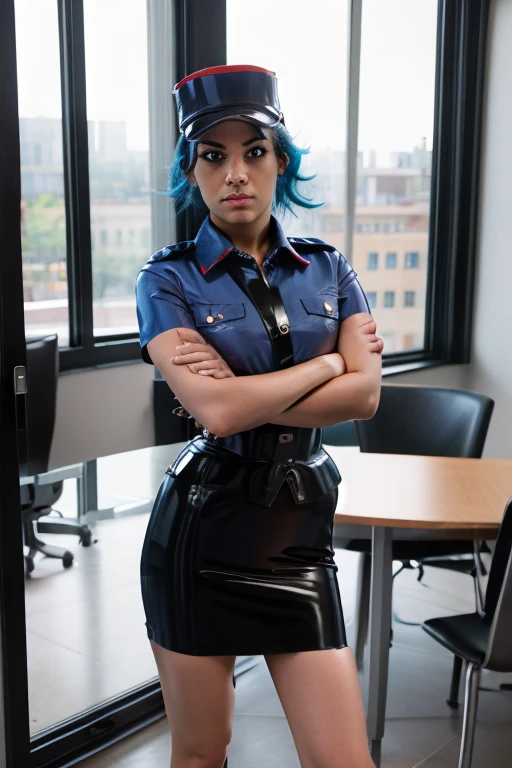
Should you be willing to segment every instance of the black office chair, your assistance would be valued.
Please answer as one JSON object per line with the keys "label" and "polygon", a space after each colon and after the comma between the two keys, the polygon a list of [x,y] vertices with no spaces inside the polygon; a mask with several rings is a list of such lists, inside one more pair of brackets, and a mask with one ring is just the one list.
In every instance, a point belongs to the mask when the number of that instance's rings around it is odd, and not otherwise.
{"label": "black office chair", "polygon": [[322,428],[322,442],[323,442],[329,445],[340,446],[358,446],[359,444],[354,421],[347,421]]}
{"label": "black office chair", "polygon": [[[495,401],[487,396],[456,390],[407,385],[382,385],[379,408],[372,419],[354,422],[361,452],[477,458],[481,457]],[[395,577],[404,569],[418,567],[420,581],[426,565],[455,570],[473,575],[477,608],[481,607],[480,577],[486,573],[479,552],[490,551],[485,542],[451,539],[449,530],[437,534],[423,533],[419,536],[414,532],[397,532],[393,544],[393,559],[403,564]],[[360,575],[357,631],[355,649],[356,662],[361,666],[367,633],[371,570],[371,534],[364,538],[343,538],[343,532],[337,527],[334,545],[364,554],[360,568]]]}
{"label": "black office chair", "polygon": [[[37,336],[29,336],[26,341],[27,399],[27,424],[28,466],[22,470],[29,477],[34,479],[48,471],[49,458],[55,423],[57,387],[59,369],[58,350],[58,337],[55,333]],[[64,567],[70,567],[73,562],[73,553],[63,548],[44,543],[36,536],[36,532],[70,534],[77,535],[84,546],[90,546],[92,539],[92,531],[88,526],[70,522],[59,518],[43,521],[39,519],[56,511],[52,507],[62,494],[64,480],[48,483],[31,482],[20,486],[24,542],[29,549],[25,559],[25,568],[27,576],[34,568],[34,559],[38,551],[49,557],[62,559]]]}
{"label": "black office chair", "polygon": [[[467,665],[464,713],[459,768],[470,768],[472,757],[478,700],[480,669],[512,673],[512,496],[506,506],[494,553],[487,586],[484,611],[470,614],[431,619],[422,624],[424,630],[455,655],[459,665],[464,661]],[[449,699],[458,698],[458,687],[455,692],[452,687]]]}

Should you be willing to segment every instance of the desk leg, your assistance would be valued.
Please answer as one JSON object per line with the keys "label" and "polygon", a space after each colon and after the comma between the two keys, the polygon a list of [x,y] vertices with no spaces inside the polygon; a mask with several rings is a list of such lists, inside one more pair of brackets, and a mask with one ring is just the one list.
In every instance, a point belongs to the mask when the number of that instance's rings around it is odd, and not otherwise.
{"label": "desk leg", "polygon": [[377,527],[372,528],[372,558],[370,612],[370,646],[367,721],[368,737],[371,743],[371,754],[376,766],[380,768],[381,758],[381,742],[384,732],[388,674],[392,603],[392,540],[393,528]]}

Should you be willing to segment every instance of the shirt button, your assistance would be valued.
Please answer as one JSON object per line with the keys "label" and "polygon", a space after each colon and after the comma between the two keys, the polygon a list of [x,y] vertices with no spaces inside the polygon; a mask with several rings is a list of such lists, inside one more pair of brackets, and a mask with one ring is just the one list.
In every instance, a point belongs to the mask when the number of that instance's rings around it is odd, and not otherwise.
{"label": "shirt button", "polygon": [[209,314],[206,318],[206,322],[210,323],[210,324],[214,322],[214,317],[210,315]]}
{"label": "shirt button", "polygon": [[328,313],[332,313],[333,311],[333,309],[331,305],[326,301],[324,301],[323,304],[325,309]]}

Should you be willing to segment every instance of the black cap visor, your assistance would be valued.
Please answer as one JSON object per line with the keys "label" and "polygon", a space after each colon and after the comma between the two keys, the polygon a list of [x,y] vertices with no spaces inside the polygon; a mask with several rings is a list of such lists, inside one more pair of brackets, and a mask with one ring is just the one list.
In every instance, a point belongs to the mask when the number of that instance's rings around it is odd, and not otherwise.
{"label": "black cap visor", "polygon": [[185,138],[190,141],[196,141],[216,125],[229,120],[237,120],[239,121],[270,128],[274,127],[282,121],[282,115],[277,115],[269,111],[263,111],[261,106],[243,105],[238,104],[230,107],[225,107],[221,110],[211,111],[193,116],[182,129]]}

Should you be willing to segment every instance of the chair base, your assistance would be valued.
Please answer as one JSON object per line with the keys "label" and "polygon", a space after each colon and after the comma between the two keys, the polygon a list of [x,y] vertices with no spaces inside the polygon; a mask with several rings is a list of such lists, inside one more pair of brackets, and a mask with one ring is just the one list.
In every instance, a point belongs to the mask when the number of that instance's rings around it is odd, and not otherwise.
{"label": "chair base", "polygon": [[40,532],[75,535],[79,536],[79,542],[84,546],[90,546],[92,542],[92,530],[87,526],[56,519],[49,521],[42,521],[37,518],[23,520],[23,526],[24,544],[30,549],[25,557],[25,572],[27,576],[34,570],[35,565],[34,561],[38,552],[49,558],[61,559],[64,568],[69,568],[73,564],[74,556],[72,552],[61,547],[46,543],[37,537],[36,532]]}

